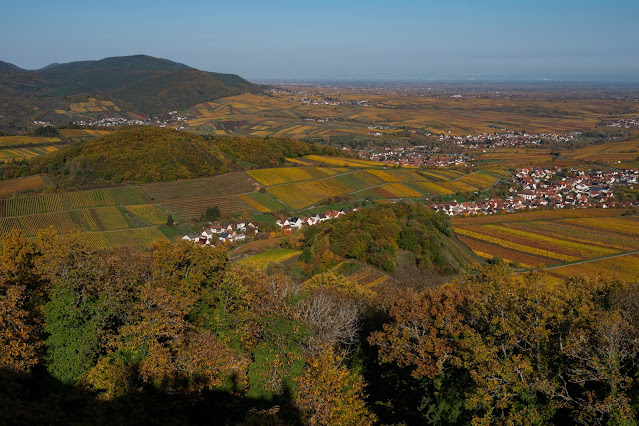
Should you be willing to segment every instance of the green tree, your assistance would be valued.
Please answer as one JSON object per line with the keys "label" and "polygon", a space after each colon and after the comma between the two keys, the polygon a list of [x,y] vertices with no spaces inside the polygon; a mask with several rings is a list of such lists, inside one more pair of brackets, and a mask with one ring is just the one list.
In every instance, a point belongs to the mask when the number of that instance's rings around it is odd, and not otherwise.
{"label": "green tree", "polygon": [[215,221],[219,219],[221,215],[219,207],[215,206],[207,208],[204,214],[204,219],[208,221]]}

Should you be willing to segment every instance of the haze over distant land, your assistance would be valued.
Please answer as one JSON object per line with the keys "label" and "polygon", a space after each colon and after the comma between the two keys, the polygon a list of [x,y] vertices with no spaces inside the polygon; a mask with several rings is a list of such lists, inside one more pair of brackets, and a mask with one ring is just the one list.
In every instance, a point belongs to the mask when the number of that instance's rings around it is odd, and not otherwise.
{"label": "haze over distant land", "polygon": [[195,1],[179,3],[143,0],[133,3],[117,0],[104,4],[64,0],[54,3],[37,0],[30,2],[10,2],[2,6],[5,20],[0,28],[0,37],[7,42],[0,44],[0,59],[26,69],[38,69],[51,63],[140,54],[166,58],[204,70],[235,73],[251,80],[306,79],[502,79],[513,80],[544,79],[578,81],[639,81],[639,28],[636,24],[639,2],[631,0],[593,1],[468,1],[428,2],[401,0],[392,3],[372,0],[301,2],[291,0],[266,2],[250,0],[239,3]]}

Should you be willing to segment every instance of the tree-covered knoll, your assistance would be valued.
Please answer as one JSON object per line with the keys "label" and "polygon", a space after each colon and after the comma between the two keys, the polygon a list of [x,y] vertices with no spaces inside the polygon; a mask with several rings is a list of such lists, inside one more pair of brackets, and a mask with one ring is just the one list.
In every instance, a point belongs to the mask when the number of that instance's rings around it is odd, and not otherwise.
{"label": "tree-covered knoll", "polygon": [[170,181],[208,176],[230,171],[230,164],[228,160],[216,146],[196,135],[163,128],[144,126],[124,129],[96,139],[75,144],[34,160],[32,173],[48,173],[63,186],[78,187],[107,183],[132,182],[149,182]]}
{"label": "tree-covered knoll", "polygon": [[350,215],[305,228],[302,259],[309,264],[320,265],[328,263],[337,256],[343,258],[350,258],[364,261],[385,271],[391,272],[396,270],[398,248],[412,253],[417,267],[447,274],[453,273],[459,269],[459,264],[450,254],[444,241],[453,235],[449,219],[443,213],[436,213],[423,205],[417,204],[410,205],[401,203],[384,205],[369,209],[362,209]]}

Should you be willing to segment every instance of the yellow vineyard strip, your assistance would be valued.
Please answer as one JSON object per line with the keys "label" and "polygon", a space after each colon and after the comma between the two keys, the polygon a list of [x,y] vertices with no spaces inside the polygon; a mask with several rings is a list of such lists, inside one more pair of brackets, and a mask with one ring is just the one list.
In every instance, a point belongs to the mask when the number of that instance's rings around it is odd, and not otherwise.
{"label": "yellow vineyard strip", "polygon": [[167,213],[155,205],[151,204],[144,205],[127,206],[126,209],[135,215],[141,218],[147,222],[154,225],[161,225],[166,223],[168,217]]}
{"label": "yellow vineyard strip", "polygon": [[280,184],[321,178],[335,175],[337,172],[329,168],[313,168],[291,167],[285,167],[281,168],[274,168],[251,170],[246,172],[252,177],[265,186],[270,186]]}
{"label": "yellow vineyard strip", "polygon": [[245,194],[238,195],[238,199],[239,198],[247,204],[254,208],[260,212],[268,212],[272,211],[272,210],[258,202],[258,201]]}
{"label": "yellow vineyard strip", "polygon": [[581,257],[598,257],[616,253],[618,253],[618,250],[591,245],[554,238],[535,233],[534,233],[497,225],[484,225],[483,229],[493,229],[502,231],[512,235],[523,237],[536,241],[542,241],[547,242],[557,247],[581,252],[584,255]]}
{"label": "yellow vineyard strip", "polygon": [[397,183],[390,184],[380,187],[384,190],[387,191],[395,196],[395,197],[400,198],[409,197],[414,198],[416,197],[421,198],[425,197],[420,193],[411,188],[410,188],[405,185]]}
{"label": "yellow vineyard strip", "polygon": [[507,248],[522,252],[559,260],[566,262],[570,262],[578,260],[580,258],[536,248],[493,237],[465,229],[455,228],[456,233],[480,240],[488,242]]}

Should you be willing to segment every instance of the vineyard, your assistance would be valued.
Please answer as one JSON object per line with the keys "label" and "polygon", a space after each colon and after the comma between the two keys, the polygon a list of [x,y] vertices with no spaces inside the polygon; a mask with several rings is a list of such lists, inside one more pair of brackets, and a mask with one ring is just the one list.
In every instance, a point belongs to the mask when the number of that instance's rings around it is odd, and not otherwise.
{"label": "vineyard", "polygon": [[564,211],[544,211],[487,217],[465,218],[456,218],[452,220],[457,237],[478,255],[485,258],[499,257],[507,261],[525,268],[530,268],[542,265],[555,265],[611,256],[639,249],[639,218],[632,216],[621,216],[624,210],[568,210]]}
{"label": "vineyard", "polygon": [[247,257],[237,262],[238,264],[250,267],[251,268],[264,271],[271,262],[280,263],[293,257],[301,253],[299,250],[285,249],[281,248],[277,249],[271,250]]}
{"label": "vineyard", "polygon": [[40,175],[31,176],[7,180],[3,181],[0,181],[0,196],[3,195],[13,193],[17,193],[34,190],[42,189],[46,187],[45,183]]}
{"label": "vineyard", "polygon": [[155,225],[161,225],[167,223],[168,214],[161,209],[155,205],[151,204],[144,204],[146,205],[127,206],[126,210],[139,217],[150,224]]}
{"label": "vineyard", "polygon": [[161,241],[168,241],[167,237],[156,227],[151,228],[142,228],[127,230],[100,232],[92,232],[82,233],[81,236],[85,242],[99,249],[111,249],[124,247],[138,249],[145,249],[153,243]]}
{"label": "vineyard", "polygon": [[277,198],[294,209],[301,209],[315,204],[328,198],[352,192],[350,188],[335,178],[311,181],[281,185],[268,188],[268,191]]}
{"label": "vineyard", "polygon": [[249,211],[251,207],[235,196],[215,196],[211,197],[201,197],[166,201],[159,203],[162,207],[179,218],[187,218],[199,217],[205,212],[207,208],[217,206],[220,210],[222,214],[227,214],[244,211]]}
{"label": "vineyard", "polygon": [[284,167],[282,168],[274,168],[260,169],[248,171],[248,174],[265,186],[269,186],[281,184],[301,181],[318,179],[333,176],[339,172],[331,168],[307,167]]}
{"label": "vineyard", "polygon": [[193,198],[223,196],[239,194],[257,191],[261,185],[254,179],[244,172],[235,172],[209,177],[180,181],[155,183],[143,185],[139,188],[154,202],[162,202],[174,200]]}
{"label": "vineyard", "polygon": [[241,200],[255,209],[260,212],[270,212],[282,210],[286,210],[288,208],[286,206],[274,198],[270,195],[265,193],[255,192],[254,193],[244,194],[238,196]]}
{"label": "vineyard", "polygon": [[48,145],[58,143],[62,141],[59,138],[55,137],[45,137],[23,136],[0,136],[0,148],[9,147],[31,146],[40,145]]}
{"label": "vineyard", "polygon": [[43,146],[41,147],[28,147],[8,149],[0,149],[0,161],[9,161],[16,160],[29,159],[57,151],[57,148],[53,146]]}
{"label": "vineyard", "polygon": [[372,167],[381,167],[389,165],[391,166],[393,165],[381,162],[372,161],[356,159],[345,158],[315,155],[308,155],[303,158],[319,163],[326,164],[334,166],[345,167],[367,168]]}
{"label": "vineyard", "polygon": [[610,278],[616,278],[624,280],[635,281],[637,277],[637,270],[639,270],[639,254],[616,257],[573,265],[569,265],[547,270],[549,274],[559,278],[566,278],[574,276],[579,276],[594,277],[600,275]]}

